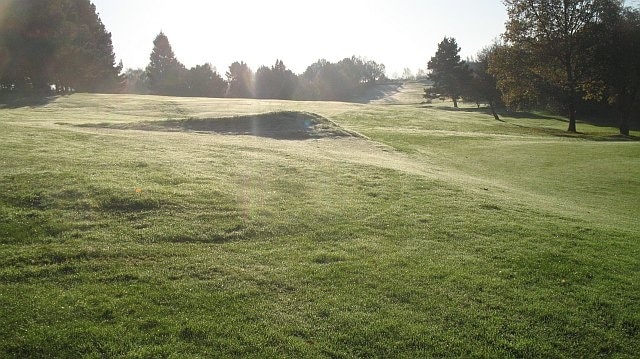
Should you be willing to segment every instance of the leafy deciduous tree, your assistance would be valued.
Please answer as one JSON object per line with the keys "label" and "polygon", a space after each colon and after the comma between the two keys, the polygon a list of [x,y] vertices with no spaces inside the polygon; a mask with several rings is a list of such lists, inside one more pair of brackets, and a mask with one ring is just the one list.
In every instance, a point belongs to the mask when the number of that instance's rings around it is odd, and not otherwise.
{"label": "leafy deciduous tree", "polygon": [[416,78],[415,77],[412,72],[410,68],[406,67],[403,70],[402,79],[408,80],[412,80]]}
{"label": "leafy deciduous tree", "polygon": [[263,66],[257,70],[255,79],[256,95],[257,98],[286,99],[291,99],[296,89],[297,83],[297,76],[292,71],[288,70],[282,60],[277,60],[275,65],[270,68]]}
{"label": "leafy deciduous tree", "polygon": [[490,59],[496,51],[499,45],[493,45],[482,50],[478,55],[476,61],[471,64],[472,72],[472,78],[470,92],[472,97],[474,97],[476,101],[484,101],[488,104],[493,116],[496,120],[500,120],[495,108],[497,104],[501,101],[501,94],[497,87],[497,82],[495,77],[488,72],[489,63]]}
{"label": "leafy deciduous tree", "polygon": [[[568,112],[569,118],[568,132],[576,132],[576,104],[580,97],[581,87],[585,84],[587,71],[583,65],[587,63],[582,57],[588,54],[581,42],[583,30],[599,21],[604,9],[604,5],[612,0],[564,0],[560,1],[538,0],[504,0],[509,18],[504,36],[510,49],[496,52],[499,58],[492,64],[491,72],[498,78],[499,87],[506,93],[530,94],[531,86],[544,89],[537,94],[548,94],[564,106]],[[514,75],[523,75],[523,81],[519,78],[510,78]]]}
{"label": "leafy deciduous tree", "polygon": [[224,97],[227,89],[227,83],[209,63],[202,65],[198,65],[192,68],[188,71],[186,80],[188,88],[186,94],[187,96],[202,97],[214,97],[219,98]]}
{"label": "leafy deciduous tree", "polygon": [[612,1],[606,9],[601,22],[592,27],[587,29],[585,36],[591,49],[587,68],[590,80],[584,88],[587,98],[603,101],[612,109],[618,123],[619,130],[622,135],[629,135],[631,119],[640,109],[640,61],[638,57],[640,53],[640,10],[631,8],[623,8],[619,2]]}
{"label": "leafy deciduous tree", "polygon": [[299,92],[303,93],[302,99],[338,101],[347,101],[357,97],[369,87],[380,81],[385,79],[385,68],[383,64],[379,64],[373,61],[367,61],[359,57],[353,56],[352,57],[343,59],[337,63],[332,63],[324,59],[320,60],[309,66],[299,79]]}
{"label": "leafy deciduous tree", "polygon": [[387,79],[385,74],[386,69],[384,64],[379,64],[372,60],[368,60],[362,64],[363,68],[363,81],[367,84],[372,85],[381,80]]}

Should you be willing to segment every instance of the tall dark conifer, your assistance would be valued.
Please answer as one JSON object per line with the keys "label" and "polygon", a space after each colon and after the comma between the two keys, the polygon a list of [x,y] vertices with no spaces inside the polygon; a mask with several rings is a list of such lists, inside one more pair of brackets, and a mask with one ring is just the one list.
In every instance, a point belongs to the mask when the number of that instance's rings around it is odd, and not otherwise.
{"label": "tall dark conifer", "polygon": [[122,79],[120,75],[121,67],[116,65],[110,33],[106,30],[97,13],[94,5],[88,0],[20,0],[3,3],[3,20],[0,24],[0,90],[14,92],[49,92],[53,89],[60,91],[113,92],[121,85]]}
{"label": "tall dark conifer", "polygon": [[95,5],[86,0],[70,0],[62,1],[59,10],[64,14],[59,31],[59,37],[63,46],[56,51],[54,61],[57,65],[55,74],[61,84],[68,84],[77,91],[88,92],[112,92],[120,88],[124,80],[120,75],[122,64],[116,65],[110,33],[106,31],[105,27],[98,16]]}
{"label": "tall dark conifer", "polygon": [[438,46],[438,50],[428,63],[428,69],[432,71],[428,76],[433,83],[432,91],[451,98],[454,103],[454,107],[458,107],[458,99],[464,94],[465,88],[469,83],[471,78],[471,73],[466,63],[462,61],[459,54],[460,50],[455,39],[446,37],[442,41]]}
{"label": "tall dark conifer", "polygon": [[150,62],[146,69],[151,93],[161,95],[182,95],[186,93],[187,87],[185,83],[185,67],[177,59],[170,44],[167,36],[161,31],[153,42],[154,46],[150,56]]}

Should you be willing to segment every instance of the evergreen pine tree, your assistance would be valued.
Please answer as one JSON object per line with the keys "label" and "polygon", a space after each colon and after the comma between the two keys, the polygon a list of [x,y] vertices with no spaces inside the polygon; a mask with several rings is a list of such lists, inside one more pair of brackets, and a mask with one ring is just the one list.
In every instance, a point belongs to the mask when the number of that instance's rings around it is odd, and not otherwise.
{"label": "evergreen pine tree", "polygon": [[186,93],[185,74],[185,67],[177,60],[167,37],[163,32],[160,32],[153,42],[154,47],[150,55],[150,62],[146,69],[151,93],[161,95],[182,95]]}
{"label": "evergreen pine tree", "polygon": [[52,86],[59,92],[74,91],[97,92],[115,92],[123,80],[120,74],[122,68],[116,65],[111,38],[111,34],[107,32],[98,15],[95,6],[88,0],[22,0],[6,2],[3,6],[3,20],[0,24],[0,51],[3,60],[0,64],[0,90],[14,92],[51,92]]}
{"label": "evergreen pine tree", "polygon": [[428,68],[432,72],[427,76],[433,83],[433,87],[430,92],[450,97],[454,103],[454,107],[458,107],[458,99],[464,94],[465,88],[469,83],[471,78],[471,73],[466,63],[460,59],[460,50],[455,39],[446,37],[438,46],[438,50],[428,63]]}
{"label": "evergreen pine tree", "polygon": [[120,74],[122,70],[122,64],[116,65],[110,33],[106,31],[105,27],[97,14],[96,7],[87,0],[64,0],[58,10],[64,15],[59,28],[59,41],[61,45],[56,50],[54,58],[57,87],[68,86],[77,91],[86,92],[114,92],[122,87],[124,79]]}

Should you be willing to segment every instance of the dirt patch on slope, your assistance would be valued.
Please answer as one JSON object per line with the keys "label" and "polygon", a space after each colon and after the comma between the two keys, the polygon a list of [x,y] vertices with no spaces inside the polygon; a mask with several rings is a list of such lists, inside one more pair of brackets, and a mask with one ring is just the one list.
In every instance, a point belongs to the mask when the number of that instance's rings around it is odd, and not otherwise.
{"label": "dirt patch on slope", "polygon": [[328,119],[316,114],[304,112],[290,111],[284,111],[253,115],[219,118],[193,118],[185,119],[136,122],[132,123],[111,123],[83,124],[77,126],[84,127],[131,130],[160,131],[177,131],[203,133],[215,133],[229,135],[249,135],[277,139],[298,140],[333,137],[362,137],[358,134],[344,129]]}

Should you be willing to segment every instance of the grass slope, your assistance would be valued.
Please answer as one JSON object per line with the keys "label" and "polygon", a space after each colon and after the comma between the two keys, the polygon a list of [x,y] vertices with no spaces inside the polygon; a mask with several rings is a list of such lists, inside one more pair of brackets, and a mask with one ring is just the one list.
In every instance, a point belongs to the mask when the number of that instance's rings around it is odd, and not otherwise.
{"label": "grass slope", "polygon": [[[388,101],[371,104],[201,99],[78,94],[35,106],[0,109],[0,329],[0,356],[13,357],[425,357],[634,357],[640,350],[640,239],[638,195],[640,191],[640,142],[617,139],[615,129],[579,124],[582,136],[565,137],[563,120],[534,115],[505,118],[504,123],[472,108],[453,111],[445,104],[418,104],[420,87],[408,85]],[[280,111],[311,112],[364,137],[326,137],[307,140],[195,132],[139,130],[134,123],[221,118],[271,113]]]}

